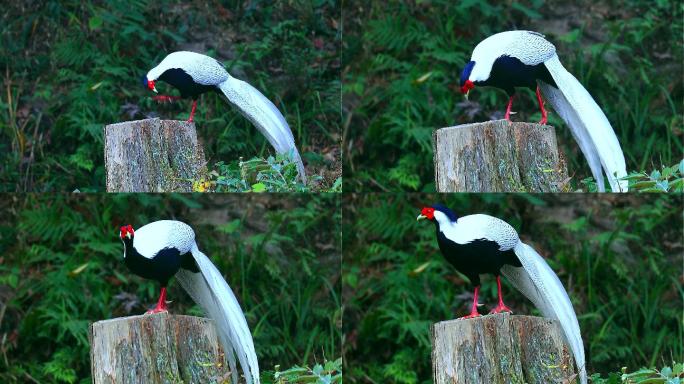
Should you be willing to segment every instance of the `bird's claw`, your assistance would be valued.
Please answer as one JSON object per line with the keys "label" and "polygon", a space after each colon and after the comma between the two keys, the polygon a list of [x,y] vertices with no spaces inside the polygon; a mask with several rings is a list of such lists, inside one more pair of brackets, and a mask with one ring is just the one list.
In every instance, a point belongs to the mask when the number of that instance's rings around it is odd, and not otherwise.
{"label": "bird's claw", "polygon": [[458,320],[465,319],[467,319],[479,317],[483,316],[476,311],[472,312],[471,313],[471,314],[458,318]]}
{"label": "bird's claw", "polygon": [[513,313],[513,311],[508,307],[506,305],[500,304],[489,312],[489,314],[495,314],[503,312]]}
{"label": "bird's claw", "polygon": [[150,314],[163,313],[168,313],[168,309],[166,308],[155,308],[150,310],[149,310],[145,312],[146,315]]}
{"label": "bird's claw", "polygon": [[152,99],[158,102],[172,102],[180,99],[181,98],[177,96],[163,95],[156,95],[158,96],[153,96]]}

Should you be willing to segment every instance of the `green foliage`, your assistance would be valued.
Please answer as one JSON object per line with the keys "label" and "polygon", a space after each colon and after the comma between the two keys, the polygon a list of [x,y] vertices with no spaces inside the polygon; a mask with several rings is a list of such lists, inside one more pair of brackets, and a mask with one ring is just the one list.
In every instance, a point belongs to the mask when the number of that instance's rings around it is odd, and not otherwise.
{"label": "green foliage", "polygon": [[342,383],[342,360],[340,358],[334,361],[328,361],[323,364],[316,364],[313,368],[296,366],[284,371],[279,371],[277,365],[272,383],[277,384],[291,384],[304,383],[325,384]]}
{"label": "green foliage", "polygon": [[[344,243],[343,284],[345,309],[343,355],[347,373],[346,380],[352,382],[430,383],[431,378],[429,324],[462,316],[468,312],[472,297],[467,279],[445,261],[438,249],[433,224],[414,220],[422,207],[437,202],[446,203],[460,216],[476,213],[486,213],[504,219],[517,229],[522,239],[540,252],[565,285],[577,313],[585,345],[588,372],[612,373],[624,366],[633,368],[684,360],[684,327],[681,321],[681,303],[684,295],[679,278],[682,251],[682,212],[684,207],[681,195],[622,195],[609,199],[595,199],[588,195],[564,194],[559,195],[463,194],[441,195],[366,194],[345,196],[343,222]],[[540,315],[534,306],[503,280],[506,302],[518,314]],[[483,276],[480,301],[487,310],[496,303],[496,284],[491,276]]]}
{"label": "green foliage", "polygon": [[666,366],[660,370],[643,368],[630,374],[625,367],[622,370],[622,374],[614,373],[609,374],[607,378],[603,378],[600,374],[591,375],[592,383],[597,384],[618,384],[622,383],[627,384],[678,384],[684,381],[684,364],[680,363],[674,363],[672,368]]}
{"label": "green foliage", "polygon": [[[340,97],[339,60],[340,32],[338,28],[339,6],[336,1],[286,2],[228,0],[221,2],[185,4],[177,1],[119,0],[104,2],[60,1],[51,0],[38,2],[17,1],[6,4],[0,17],[0,75],[3,81],[0,96],[0,191],[96,191],[104,189],[103,128],[105,124],[156,116],[172,119],[188,119],[190,101],[162,105],[152,102],[150,91],[140,85],[140,78],[170,52],[185,49],[208,54],[223,62],[232,75],[245,80],[263,92],[283,113],[291,127],[310,176],[318,175],[320,185],[311,188],[328,189],[341,174],[341,162],[338,148],[340,125],[339,101]],[[272,150],[265,138],[219,95],[207,94],[201,97],[196,118],[199,131],[210,164],[254,157],[267,158]],[[163,93],[173,93],[171,87],[160,83],[157,88]]]}
{"label": "green foliage", "polygon": [[[0,344],[0,382],[11,383],[30,381],[64,383],[90,383],[88,324],[99,320],[142,313],[156,302],[159,288],[156,283],[133,276],[122,263],[122,248],[116,228],[130,222],[135,228],[153,220],[175,218],[192,224],[200,247],[214,262],[238,297],[252,331],[261,367],[267,372],[277,366],[312,366],[323,377],[332,372],[326,364],[324,373],[316,369],[316,362],[339,357],[341,335],[340,230],[341,211],[337,195],[165,195],[17,195],[0,200],[0,215],[7,220],[0,221],[0,314],[0,335],[4,335]],[[169,287],[170,311],[176,313],[203,314],[173,279]]]}
{"label": "green foliage", "polygon": [[[683,27],[682,7],[680,2],[632,0],[619,3],[587,1],[573,2],[531,0],[523,2],[433,0],[435,1],[346,2],[344,14],[346,28],[343,43],[343,108],[346,115],[343,135],[346,140],[344,173],[350,176],[345,180],[352,190],[393,190],[434,191],[431,138],[432,132],[438,128],[502,117],[507,98],[505,92],[489,88],[476,88],[467,103],[459,92],[460,73],[478,42],[494,33],[514,29],[531,29],[545,34],[556,46],[563,64],[590,92],[605,112],[615,131],[625,154],[628,170],[640,173],[677,163],[683,156],[683,89],[680,82],[684,57],[681,42]],[[587,163],[568,129],[556,129],[560,145],[572,177],[570,189],[591,188],[581,182],[590,173]],[[537,121],[541,118],[533,92],[521,89],[515,105],[515,121]],[[549,118],[550,124],[560,127],[563,121],[551,111]],[[570,23],[559,27],[558,20],[574,20]],[[567,29],[566,25],[579,25],[574,29]]]}
{"label": "green foliage", "polygon": [[310,177],[306,185],[299,179],[296,165],[288,155],[278,154],[274,157],[270,155],[267,159],[255,158],[245,161],[240,160],[236,163],[227,164],[223,162],[216,163],[213,171],[209,173],[208,178],[193,181],[193,192],[253,192],[257,193],[266,192],[341,192],[342,176],[338,177],[329,189],[320,189],[322,177],[315,175]]}
{"label": "green foliage", "polygon": [[649,174],[643,173],[631,173],[626,179],[630,181],[630,189],[642,192],[675,192],[680,193],[684,192],[684,159],[679,164],[671,167],[663,167],[661,171],[655,170]]}

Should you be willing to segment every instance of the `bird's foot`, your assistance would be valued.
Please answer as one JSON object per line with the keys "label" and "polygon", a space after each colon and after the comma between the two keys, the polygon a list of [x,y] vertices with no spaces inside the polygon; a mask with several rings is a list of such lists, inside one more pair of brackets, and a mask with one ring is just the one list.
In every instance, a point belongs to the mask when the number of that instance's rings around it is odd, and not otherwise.
{"label": "bird's foot", "polygon": [[542,125],[546,125],[548,121],[546,116],[543,116],[543,117],[539,122],[538,124]]}
{"label": "bird's foot", "polygon": [[462,319],[467,319],[479,317],[483,316],[476,311],[473,311],[468,315],[458,318],[459,320]]}
{"label": "bird's foot", "polygon": [[171,102],[176,101],[181,99],[182,98],[177,96],[163,95],[156,95],[158,96],[153,96],[152,99],[159,102]]}
{"label": "bird's foot", "polygon": [[156,307],[153,309],[149,310],[145,312],[146,315],[150,314],[163,313],[168,313],[168,309],[166,307],[162,308]]}
{"label": "bird's foot", "polygon": [[508,307],[502,303],[500,303],[500,304],[489,312],[489,314],[494,314],[498,313],[505,312],[513,313],[513,311]]}

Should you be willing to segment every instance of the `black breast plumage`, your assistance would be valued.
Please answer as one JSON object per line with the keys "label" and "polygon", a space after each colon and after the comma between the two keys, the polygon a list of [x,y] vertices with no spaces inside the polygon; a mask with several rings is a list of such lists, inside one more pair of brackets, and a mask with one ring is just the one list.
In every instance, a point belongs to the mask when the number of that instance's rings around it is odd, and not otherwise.
{"label": "black breast plumage", "polygon": [[184,70],[177,68],[173,68],[165,71],[158,79],[171,85],[178,89],[182,96],[180,97],[197,99],[199,95],[211,91],[217,91],[217,87],[212,85],[204,85],[196,83]]}
{"label": "black breast plumage", "polygon": [[501,56],[495,60],[488,80],[474,83],[480,85],[493,86],[505,90],[511,97],[515,92],[515,87],[526,87],[535,90],[537,86],[536,80],[541,80],[555,87],[558,87],[543,63],[536,65],[526,65],[516,58],[508,56]]}
{"label": "black breast plumage", "polygon": [[470,279],[473,286],[480,286],[480,274],[490,273],[495,275],[499,275],[501,267],[506,264],[518,267],[522,266],[512,250],[500,251],[499,246],[496,242],[485,239],[477,239],[465,244],[459,244],[448,239],[440,230],[437,224],[437,237],[440,250],[448,262],[454,266],[457,270],[465,275]]}
{"label": "black breast plumage", "polygon": [[200,272],[191,253],[181,254],[179,250],[175,248],[165,248],[161,250],[151,258],[147,258],[141,255],[133,248],[129,251],[127,246],[126,256],[124,261],[126,266],[134,273],[144,278],[158,281],[162,286],[166,286],[170,278],[175,275],[180,268],[184,268],[196,272]]}

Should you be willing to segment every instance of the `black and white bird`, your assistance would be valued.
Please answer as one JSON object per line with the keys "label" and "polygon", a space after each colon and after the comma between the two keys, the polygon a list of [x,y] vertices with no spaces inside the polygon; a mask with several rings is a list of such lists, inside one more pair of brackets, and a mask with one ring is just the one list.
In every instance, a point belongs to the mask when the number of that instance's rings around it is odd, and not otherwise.
{"label": "black and white bird", "polygon": [[438,244],[440,250],[448,262],[469,278],[474,288],[474,296],[471,313],[463,318],[470,318],[480,316],[477,310],[481,274],[492,274],[496,276],[498,292],[498,305],[489,313],[512,312],[503,302],[500,275],[502,274],[546,316],[559,321],[578,367],[581,384],[587,384],[583,343],[576,315],[567,293],[558,277],[539,254],[530,246],[522,242],[514,228],[503,220],[483,214],[470,215],[458,218],[453,211],[440,204],[423,208],[417,220],[427,219],[435,224]]}
{"label": "black and white bird", "polygon": [[604,113],[580,82],[561,65],[555,47],[540,34],[532,31],[508,31],[495,34],[482,41],[475,47],[470,60],[463,69],[460,79],[461,92],[466,96],[476,86],[493,86],[504,90],[510,96],[504,119],[509,120],[516,87],[535,89],[542,116],[540,124],[547,123],[547,115],[542,98],[542,93],[555,110],[570,128],[573,135],[588,162],[600,192],[604,192],[605,188],[602,168],[605,173],[613,192],[626,192],[628,188],[627,180],[617,180],[627,175],[624,156],[616,135]]}
{"label": "black and white bird", "polygon": [[175,276],[183,287],[193,299],[215,321],[221,343],[230,366],[233,383],[238,383],[237,357],[247,384],[260,383],[258,362],[251,334],[244,315],[238,302],[232,291],[218,270],[198,248],[192,228],[185,223],[171,220],[163,220],[150,223],[134,231],[131,225],[120,227],[120,237],[124,245],[124,263],[134,273],[144,278],[155,280],[161,284],[161,293],[156,307],[147,313],[153,313],[167,311],[166,300],[166,288],[171,277]]}
{"label": "black and white bird", "polygon": [[178,51],[168,55],[155,67],[148,72],[144,80],[146,86],[156,93],[156,81],[163,81],[178,89],[180,97],[164,95],[159,95],[154,98],[159,101],[169,101],[181,98],[193,98],[193,103],[191,113],[188,121],[192,122],[198,99],[201,94],[212,91],[225,95],[229,102],[261,132],[278,153],[291,154],[293,160],[296,164],[301,181],[306,183],[306,177],[304,167],[291,130],[285,119],[275,105],[258,90],[249,84],[231,76],[220,62],[208,56],[188,51]]}

